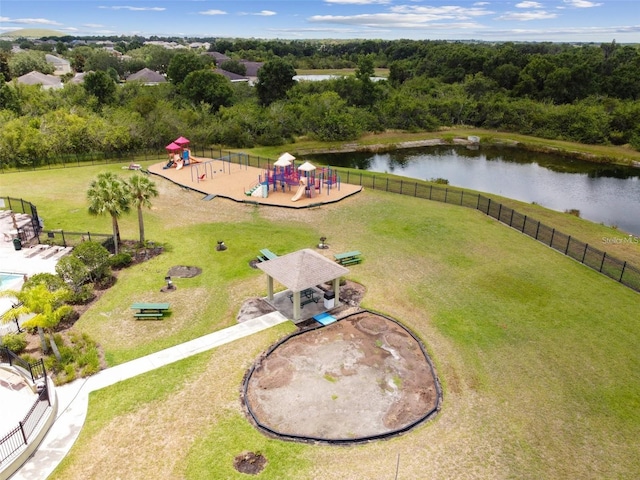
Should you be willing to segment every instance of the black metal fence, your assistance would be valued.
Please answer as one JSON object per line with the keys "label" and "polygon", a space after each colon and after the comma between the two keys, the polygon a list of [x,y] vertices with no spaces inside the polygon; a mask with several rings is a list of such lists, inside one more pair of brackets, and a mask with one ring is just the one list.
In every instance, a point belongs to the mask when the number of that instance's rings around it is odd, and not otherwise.
{"label": "black metal fence", "polygon": [[[573,238],[477,193],[470,193],[458,188],[444,187],[423,182],[402,180],[376,175],[366,171],[354,172],[347,169],[333,168],[341,182],[359,185],[367,188],[432,200],[477,209],[529,236],[635,290],[640,292],[640,272],[639,268]],[[55,168],[101,163],[113,163],[127,161],[155,160],[159,161],[167,159],[167,154],[160,150],[117,154],[94,154],[82,156],[75,155],[60,158]],[[207,158],[224,159],[233,163],[260,168],[266,168],[273,164],[273,159],[240,153],[213,147],[199,148],[190,146],[192,155]],[[43,233],[47,235],[46,243],[50,243],[60,233],[62,245],[66,244],[65,235],[74,235],[82,242],[82,237],[87,238],[88,233],[48,231]]]}
{"label": "black metal fence", "polygon": [[23,419],[19,421],[17,426],[0,438],[0,465],[10,460],[14,454],[23,448],[29,441],[36,431],[38,425],[51,405],[47,383],[45,381],[42,389],[39,394],[37,399]]}
{"label": "black metal fence", "polygon": [[23,225],[18,226],[17,231],[17,237],[23,242],[27,242],[36,237],[37,237],[41,229],[41,225],[36,206],[26,200],[9,197],[0,197],[0,209],[9,210],[14,214],[24,214],[29,216],[29,222]]}
{"label": "black metal fence", "polygon": [[39,243],[63,247],[76,246],[85,241],[94,241],[100,243],[111,252],[114,252],[113,243],[113,235],[87,232],[75,232],[60,230],[42,230],[39,235]]}
{"label": "black metal fence", "polygon": [[369,172],[357,172],[336,170],[345,183],[356,184],[368,188],[417,197],[476,209],[562,253],[632,289],[640,292],[640,269],[605,252],[591,246],[489,198],[476,193],[466,192],[458,188],[452,188],[412,181],[401,180],[385,177],[379,177]]}
{"label": "black metal fence", "polygon": [[43,359],[41,359],[33,363],[27,362],[5,347],[0,347],[0,361],[9,365],[18,367],[29,373],[34,384],[39,380],[44,379],[38,398],[23,419],[19,421],[17,426],[0,438],[0,465],[12,457],[12,455],[26,445],[35,431],[37,426],[51,404],[46,379],[46,371]]}
{"label": "black metal fence", "polygon": [[41,359],[33,363],[30,363],[16,355],[14,352],[5,347],[0,347],[0,359],[3,363],[7,363],[11,366],[17,366],[30,373],[31,378],[34,383],[38,380],[46,377],[46,371],[43,360]]}

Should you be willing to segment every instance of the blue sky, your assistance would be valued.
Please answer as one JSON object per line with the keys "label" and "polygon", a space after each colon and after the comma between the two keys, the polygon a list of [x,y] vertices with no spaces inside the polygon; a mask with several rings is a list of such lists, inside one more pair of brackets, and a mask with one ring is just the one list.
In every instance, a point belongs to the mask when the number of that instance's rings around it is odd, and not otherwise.
{"label": "blue sky", "polygon": [[71,35],[116,35],[220,37],[301,39],[319,38],[324,39],[418,39],[579,42],[640,42],[640,2],[636,0],[555,0],[475,1],[453,0],[236,0],[230,1],[190,0],[0,0],[0,33],[25,28],[49,28]]}

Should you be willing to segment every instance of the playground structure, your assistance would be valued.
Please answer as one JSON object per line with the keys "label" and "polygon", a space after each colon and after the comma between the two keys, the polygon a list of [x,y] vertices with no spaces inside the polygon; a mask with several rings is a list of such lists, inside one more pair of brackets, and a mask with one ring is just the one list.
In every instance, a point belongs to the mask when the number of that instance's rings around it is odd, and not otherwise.
{"label": "playground structure", "polygon": [[[190,164],[181,168],[166,168],[165,161],[152,165],[148,169],[149,173],[164,177],[183,187],[204,194],[203,199],[225,198],[240,202],[301,208],[339,201],[362,190],[361,185],[341,184],[339,172],[329,167],[316,167],[307,162],[279,161],[275,162],[267,160],[257,167],[251,165],[260,164],[260,159],[256,162],[246,153],[228,152],[212,153],[210,158],[202,158],[200,162]],[[304,185],[299,185],[302,178]]]}
{"label": "playground structure", "polygon": [[[287,165],[278,165],[278,161],[273,165],[268,166],[259,177],[257,184],[248,192],[244,192],[248,195],[257,196],[262,196],[254,192],[266,192],[267,196],[269,191],[276,192],[282,192],[291,191],[292,185],[298,188],[290,201],[297,201],[304,195],[310,199],[322,193],[324,187],[328,196],[332,188],[340,189],[340,178],[336,171],[330,167],[317,168],[306,161],[298,166],[292,161]],[[259,186],[266,186],[266,188],[256,188]]]}

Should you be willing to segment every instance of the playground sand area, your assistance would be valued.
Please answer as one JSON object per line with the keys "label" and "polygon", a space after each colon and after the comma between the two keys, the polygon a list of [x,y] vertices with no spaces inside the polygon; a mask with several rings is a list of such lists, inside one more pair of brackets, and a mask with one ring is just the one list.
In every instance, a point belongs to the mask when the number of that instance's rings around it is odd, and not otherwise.
{"label": "playground sand area", "polygon": [[322,328],[307,331],[289,338],[259,360],[246,380],[244,403],[253,413],[252,419],[268,433],[290,439],[315,441],[346,442],[369,440],[403,432],[422,422],[439,406],[439,395],[433,370],[420,343],[403,327],[394,321],[368,311],[361,311]]}
{"label": "playground sand area", "polygon": [[[150,173],[163,177],[175,183],[203,194],[226,198],[239,202],[254,203],[295,208],[306,208],[312,205],[337,202],[357,193],[363,190],[361,186],[342,183],[333,186],[329,189],[324,184],[320,193],[315,191],[312,197],[303,196],[296,201],[291,201],[298,189],[297,185],[285,186],[284,193],[280,187],[276,192],[270,187],[267,198],[251,196],[244,194],[257,184],[260,176],[266,174],[264,169],[236,164],[221,160],[204,160],[198,163],[193,163],[180,169],[172,168],[163,169],[167,162],[161,162],[148,167]],[[207,175],[204,179],[198,180],[203,174]]]}

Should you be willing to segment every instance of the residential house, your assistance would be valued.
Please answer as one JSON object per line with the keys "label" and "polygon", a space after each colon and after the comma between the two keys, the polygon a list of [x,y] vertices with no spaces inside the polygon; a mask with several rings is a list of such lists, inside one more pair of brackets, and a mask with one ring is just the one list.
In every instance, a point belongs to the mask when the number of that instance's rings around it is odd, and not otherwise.
{"label": "residential house", "polygon": [[145,68],[141,70],[128,76],[126,79],[127,82],[136,81],[142,82],[146,85],[155,85],[166,82],[166,79],[163,75],[148,68]]}
{"label": "residential house", "polygon": [[26,85],[41,85],[41,88],[46,90],[49,89],[57,89],[64,88],[61,79],[57,76],[44,74],[40,72],[36,71],[32,71],[14,80],[18,83]]}
{"label": "residential house", "polygon": [[67,60],[50,54],[46,54],[45,57],[46,62],[54,66],[54,75],[64,75],[72,71],[70,62]]}

